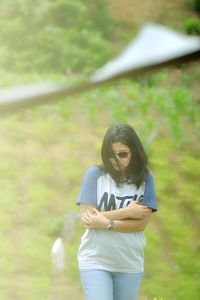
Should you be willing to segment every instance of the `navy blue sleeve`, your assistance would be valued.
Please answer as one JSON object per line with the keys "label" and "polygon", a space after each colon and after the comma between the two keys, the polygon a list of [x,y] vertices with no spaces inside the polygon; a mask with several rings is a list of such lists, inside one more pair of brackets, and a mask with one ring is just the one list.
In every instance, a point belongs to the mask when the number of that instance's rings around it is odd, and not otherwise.
{"label": "navy blue sleeve", "polygon": [[152,212],[158,211],[157,210],[156,201],[156,197],[155,188],[154,179],[151,173],[149,173],[146,178],[145,183],[145,189],[144,193],[143,204],[150,208],[152,208]]}
{"label": "navy blue sleeve", "polygon": [[80,205],[81,204],[87,204],[96,206],[97,204],[97,181],[101,174],[101,170],[96,166],[94,166],[89,169],[88,170],[84,176],[80,191],[80,192],[76,201],[76,204]]}

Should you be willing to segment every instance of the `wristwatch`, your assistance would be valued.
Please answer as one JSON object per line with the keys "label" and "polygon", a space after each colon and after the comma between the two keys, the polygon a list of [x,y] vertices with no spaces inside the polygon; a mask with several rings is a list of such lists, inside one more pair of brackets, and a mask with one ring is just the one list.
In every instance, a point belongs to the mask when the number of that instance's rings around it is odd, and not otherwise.
{"label": "wristwatch", "polygon": [[106,228],[106,231],[112,231],[114,229],[115,225],[114,221],[110,218],[109,219],[109,223]]}

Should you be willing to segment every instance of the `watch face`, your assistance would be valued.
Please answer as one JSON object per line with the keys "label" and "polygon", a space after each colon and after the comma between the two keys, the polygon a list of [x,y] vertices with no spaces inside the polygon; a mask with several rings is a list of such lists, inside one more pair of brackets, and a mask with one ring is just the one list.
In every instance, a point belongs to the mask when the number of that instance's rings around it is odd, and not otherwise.
{"label": "watch face", "polygon": [[113,228],[111,224],[110,223],[107,227],[107,231],[111,231]]}
{"label": "watch face", "polygon": [[114,229],[114,221],[111,219],[109,219],[109,223],[106,229],[108,231],[110,231]]}

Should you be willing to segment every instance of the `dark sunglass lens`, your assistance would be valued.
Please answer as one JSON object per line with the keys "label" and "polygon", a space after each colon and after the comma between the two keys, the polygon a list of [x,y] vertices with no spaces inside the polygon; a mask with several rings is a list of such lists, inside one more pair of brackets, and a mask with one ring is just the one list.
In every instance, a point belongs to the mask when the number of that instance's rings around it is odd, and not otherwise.
{"label": "dark sunglass lens", "polygon": [[127,158],[128,156],[128,152],[120,152],[117,154],[119,158]]}

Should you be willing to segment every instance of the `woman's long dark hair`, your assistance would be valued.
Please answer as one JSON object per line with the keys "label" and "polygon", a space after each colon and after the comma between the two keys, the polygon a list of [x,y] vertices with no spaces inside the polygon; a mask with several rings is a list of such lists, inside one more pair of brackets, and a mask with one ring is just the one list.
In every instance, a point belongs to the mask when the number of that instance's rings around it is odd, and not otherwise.
{"label": "woman's long dark hair", "polygon": [[119,142],[125,145],[130,149],[131,153],[131,160],[128,166],[124,172],[125,179],[132,183],[136,184],[138,188],[143,182],[148,172],[147,166],[148,160],[147,156],[138,136],[135,131],[130,125],[124,124],[116,124],[109,128],[106,133],[103,140],[101,151],[102,160],[103,164],[102,166],[104,171],[110,175],[116,183],[118,185],[121,181],[121,171],[114,169],[114,168],[110,160],[110,153],[113,153],[112,146],[113,143]]}

